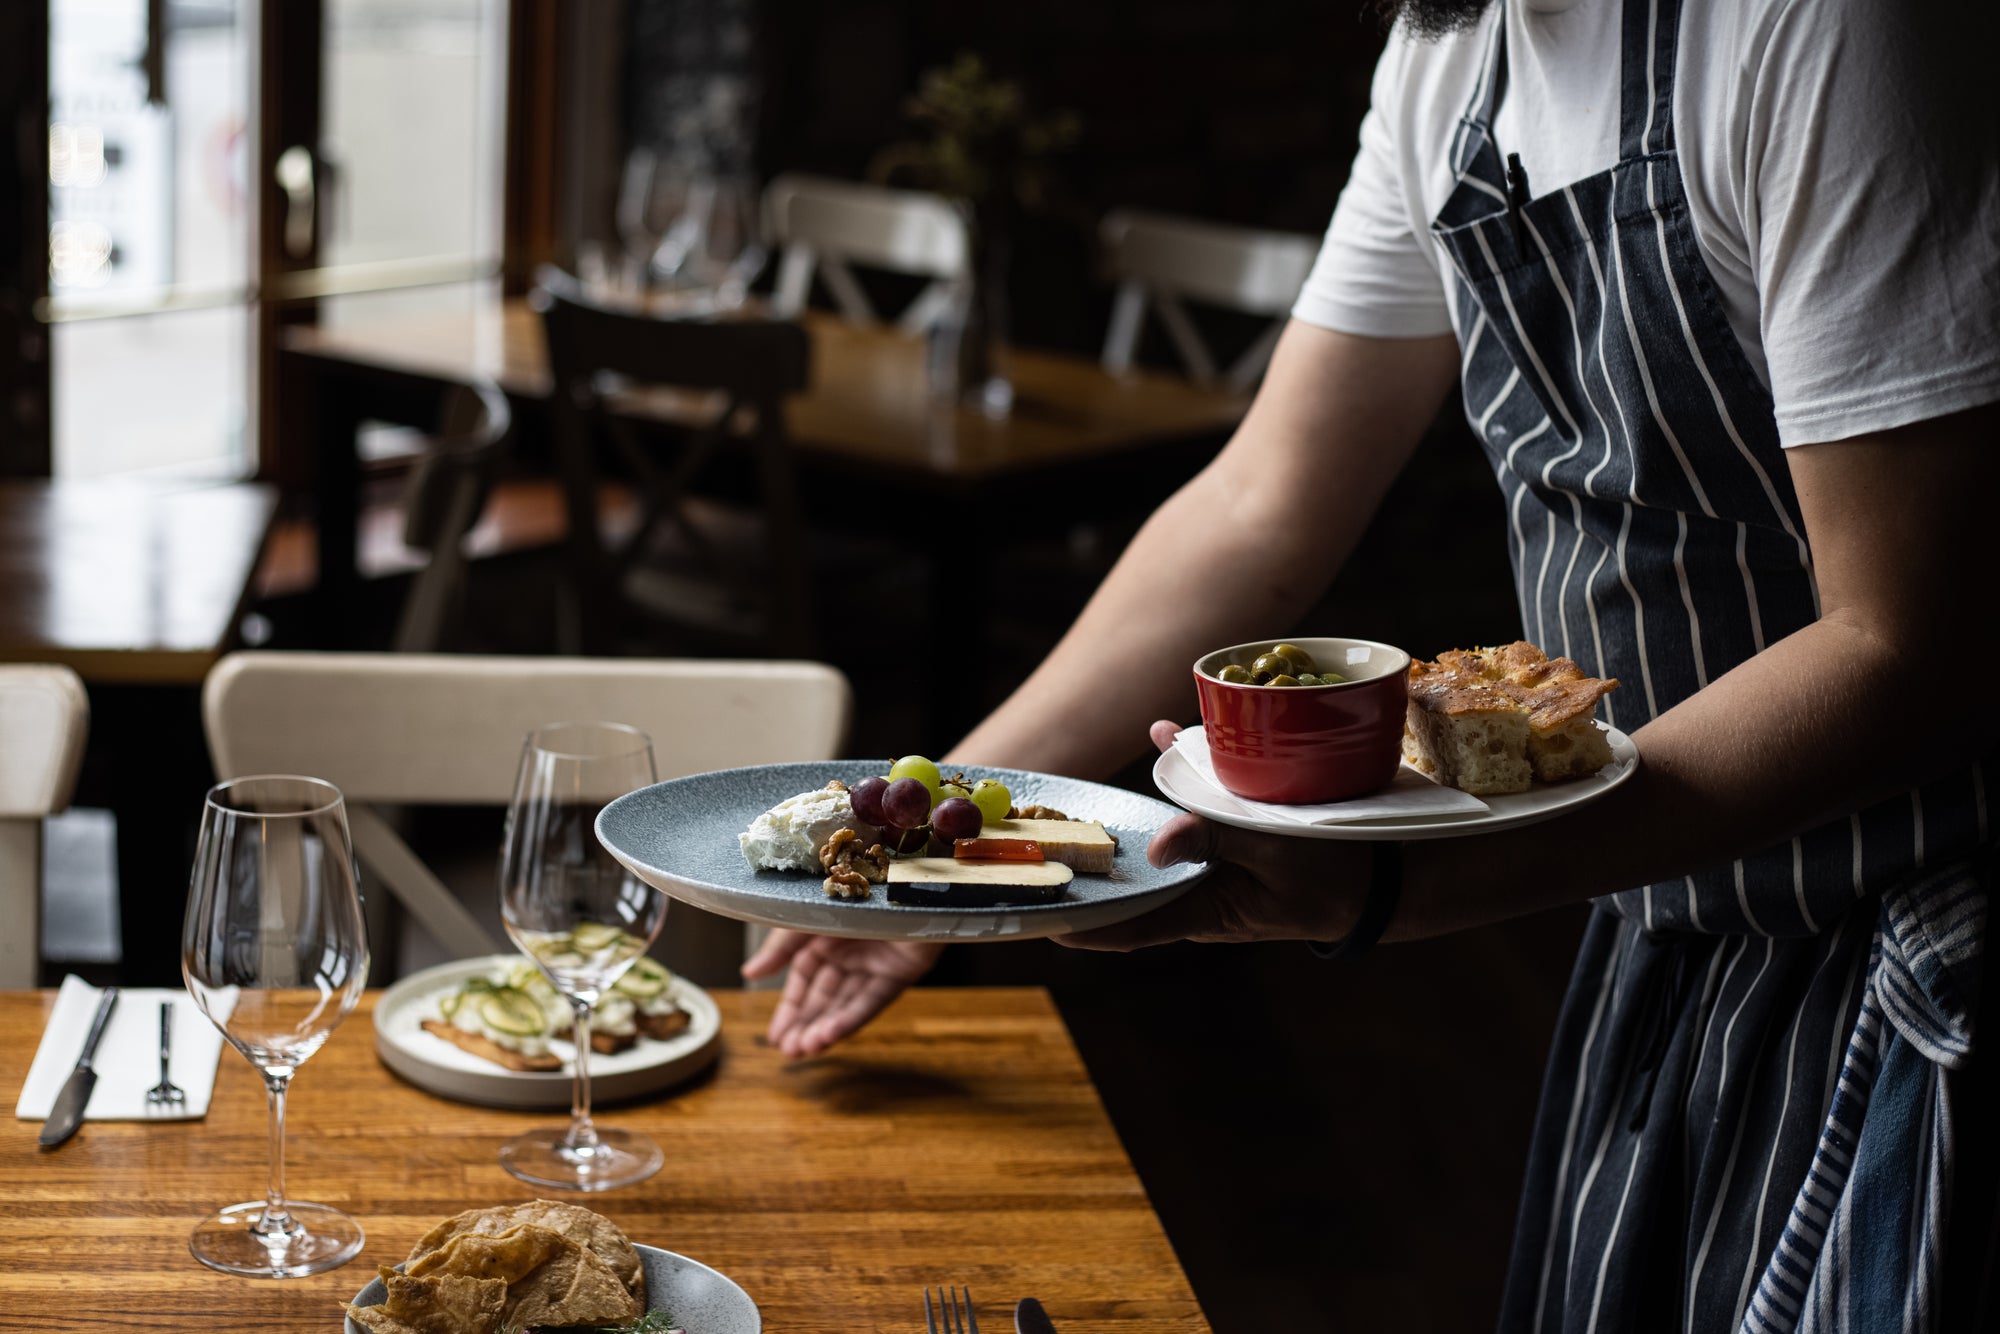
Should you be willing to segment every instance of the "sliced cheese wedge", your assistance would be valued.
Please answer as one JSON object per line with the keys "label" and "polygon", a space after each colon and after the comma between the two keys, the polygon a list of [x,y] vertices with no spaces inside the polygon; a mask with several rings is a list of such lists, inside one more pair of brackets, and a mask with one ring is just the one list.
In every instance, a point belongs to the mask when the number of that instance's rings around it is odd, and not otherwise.
{"label": "sliced cheese wedge", "polygon": [[1082,873],[1105,874],[1112,870],[1117,844],[1101,823],[1091,821],[1023,820],[987,821],[981,828],[980,838],[1028,839],[1039,844],[1047,862],[1065,864]]}
{"label": "sliced cheese wedge", "polygon": [[1068,866],[1053,862],[960,861],[955,858],[927,857],[894,860],[889,869],[887,896],[892,903],[917,906],[952,907],[979,907],[1049,903],[1062,898],[1074,874]]}
{"label": "sliced cheese wedge", "polygon": [[938,883],[1040,886],[1068,884],[1074,877],[1070,866],[1055,862],[960,861],[951,857],[911,857],[891,860],[887,880],[891,884],[921,882]]}

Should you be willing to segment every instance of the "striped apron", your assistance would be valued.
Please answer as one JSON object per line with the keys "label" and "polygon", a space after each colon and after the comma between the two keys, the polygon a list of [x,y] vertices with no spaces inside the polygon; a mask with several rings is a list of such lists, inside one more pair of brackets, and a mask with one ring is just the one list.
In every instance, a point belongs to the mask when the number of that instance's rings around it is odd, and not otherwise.
{"label": "striped apron", "polygon": [[[1547,1070],[1501,1322],[1509,1331],[1940,1329],[1939,1282],[1954,1155],[1954,1077],[1969,1058],[1990,878],[1986,799],[1994,755],[1977,765],[1735,862],[1603,898],[1591,916]],[[1518,186],[1510,208],[1506,163],[1490,129],[1507,81],[1504,12],[1496,13],[1480,81],[1451,143],[1456,183],[1432,229],[1456,271],[1447,292],[1462,350],[1466,412],[1504,491],[1525,637],[1624,685],[1604,702],[1610,722],[1631,731],[1819,615],[1810,550],[1766,391],[1738,345],[1696,246],[1672,136],[1679,0],[1625,0],[1618,165],[1537,199]]]}

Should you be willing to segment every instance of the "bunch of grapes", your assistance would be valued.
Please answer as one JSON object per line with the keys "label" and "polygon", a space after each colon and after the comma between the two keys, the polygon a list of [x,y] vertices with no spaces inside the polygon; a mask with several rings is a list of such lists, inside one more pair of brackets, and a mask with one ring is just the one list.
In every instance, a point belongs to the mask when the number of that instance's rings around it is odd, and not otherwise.
{"label": "bunch of grapes", "polygon": [[984,822],[1004,820],[1013,803],[1008,789],[996,779],[982,779],[969,785],[961,774],[946,780],[934,762],[916,754],[896,760],[886,777],[870,776],[853,785],[849,795],[857,818],[882,830],[884,845],[894,852],[908,854],[924,852],[934,838],[948,851],[956,839],[978,837]]}

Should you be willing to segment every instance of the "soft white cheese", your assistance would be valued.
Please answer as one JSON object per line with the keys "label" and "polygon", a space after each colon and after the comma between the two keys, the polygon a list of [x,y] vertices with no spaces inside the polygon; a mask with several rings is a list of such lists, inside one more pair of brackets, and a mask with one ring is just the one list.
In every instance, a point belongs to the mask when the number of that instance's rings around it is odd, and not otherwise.
{"label": "soft white cheese", "polygon": [[738,841],[752,870],[793,870],[819,873],[818,849],[839,829],[859,829],[847,791],[819,789],[789,798],[756,818]]}

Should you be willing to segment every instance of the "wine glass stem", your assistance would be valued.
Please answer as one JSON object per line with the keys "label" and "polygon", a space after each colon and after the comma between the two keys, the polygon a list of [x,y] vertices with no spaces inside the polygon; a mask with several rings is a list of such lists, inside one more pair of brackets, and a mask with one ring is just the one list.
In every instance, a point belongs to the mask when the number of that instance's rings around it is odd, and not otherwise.
{"label": "wine glass stem", "polygon": [[269,1109],[270,1143],[270,1164],[266,1206],[255,1227],[256,1232],[267,1234],[288,1232],[294,1225],[285,1207],[285,1111],[290,1072],[279,1074],[267,1071],[266,1080]]}
{"label": "wine glass stem", "polygon": [[591,1115],[591,1096],[588,1065],[591,1007],[581,1001],[571,1000],[575,1016],[574,1039],[575,1052],[572,1113],[572,1122],[565,1138],[565,1146],[574,1149],[591,1149],[597,1146],[598,1138]]}

